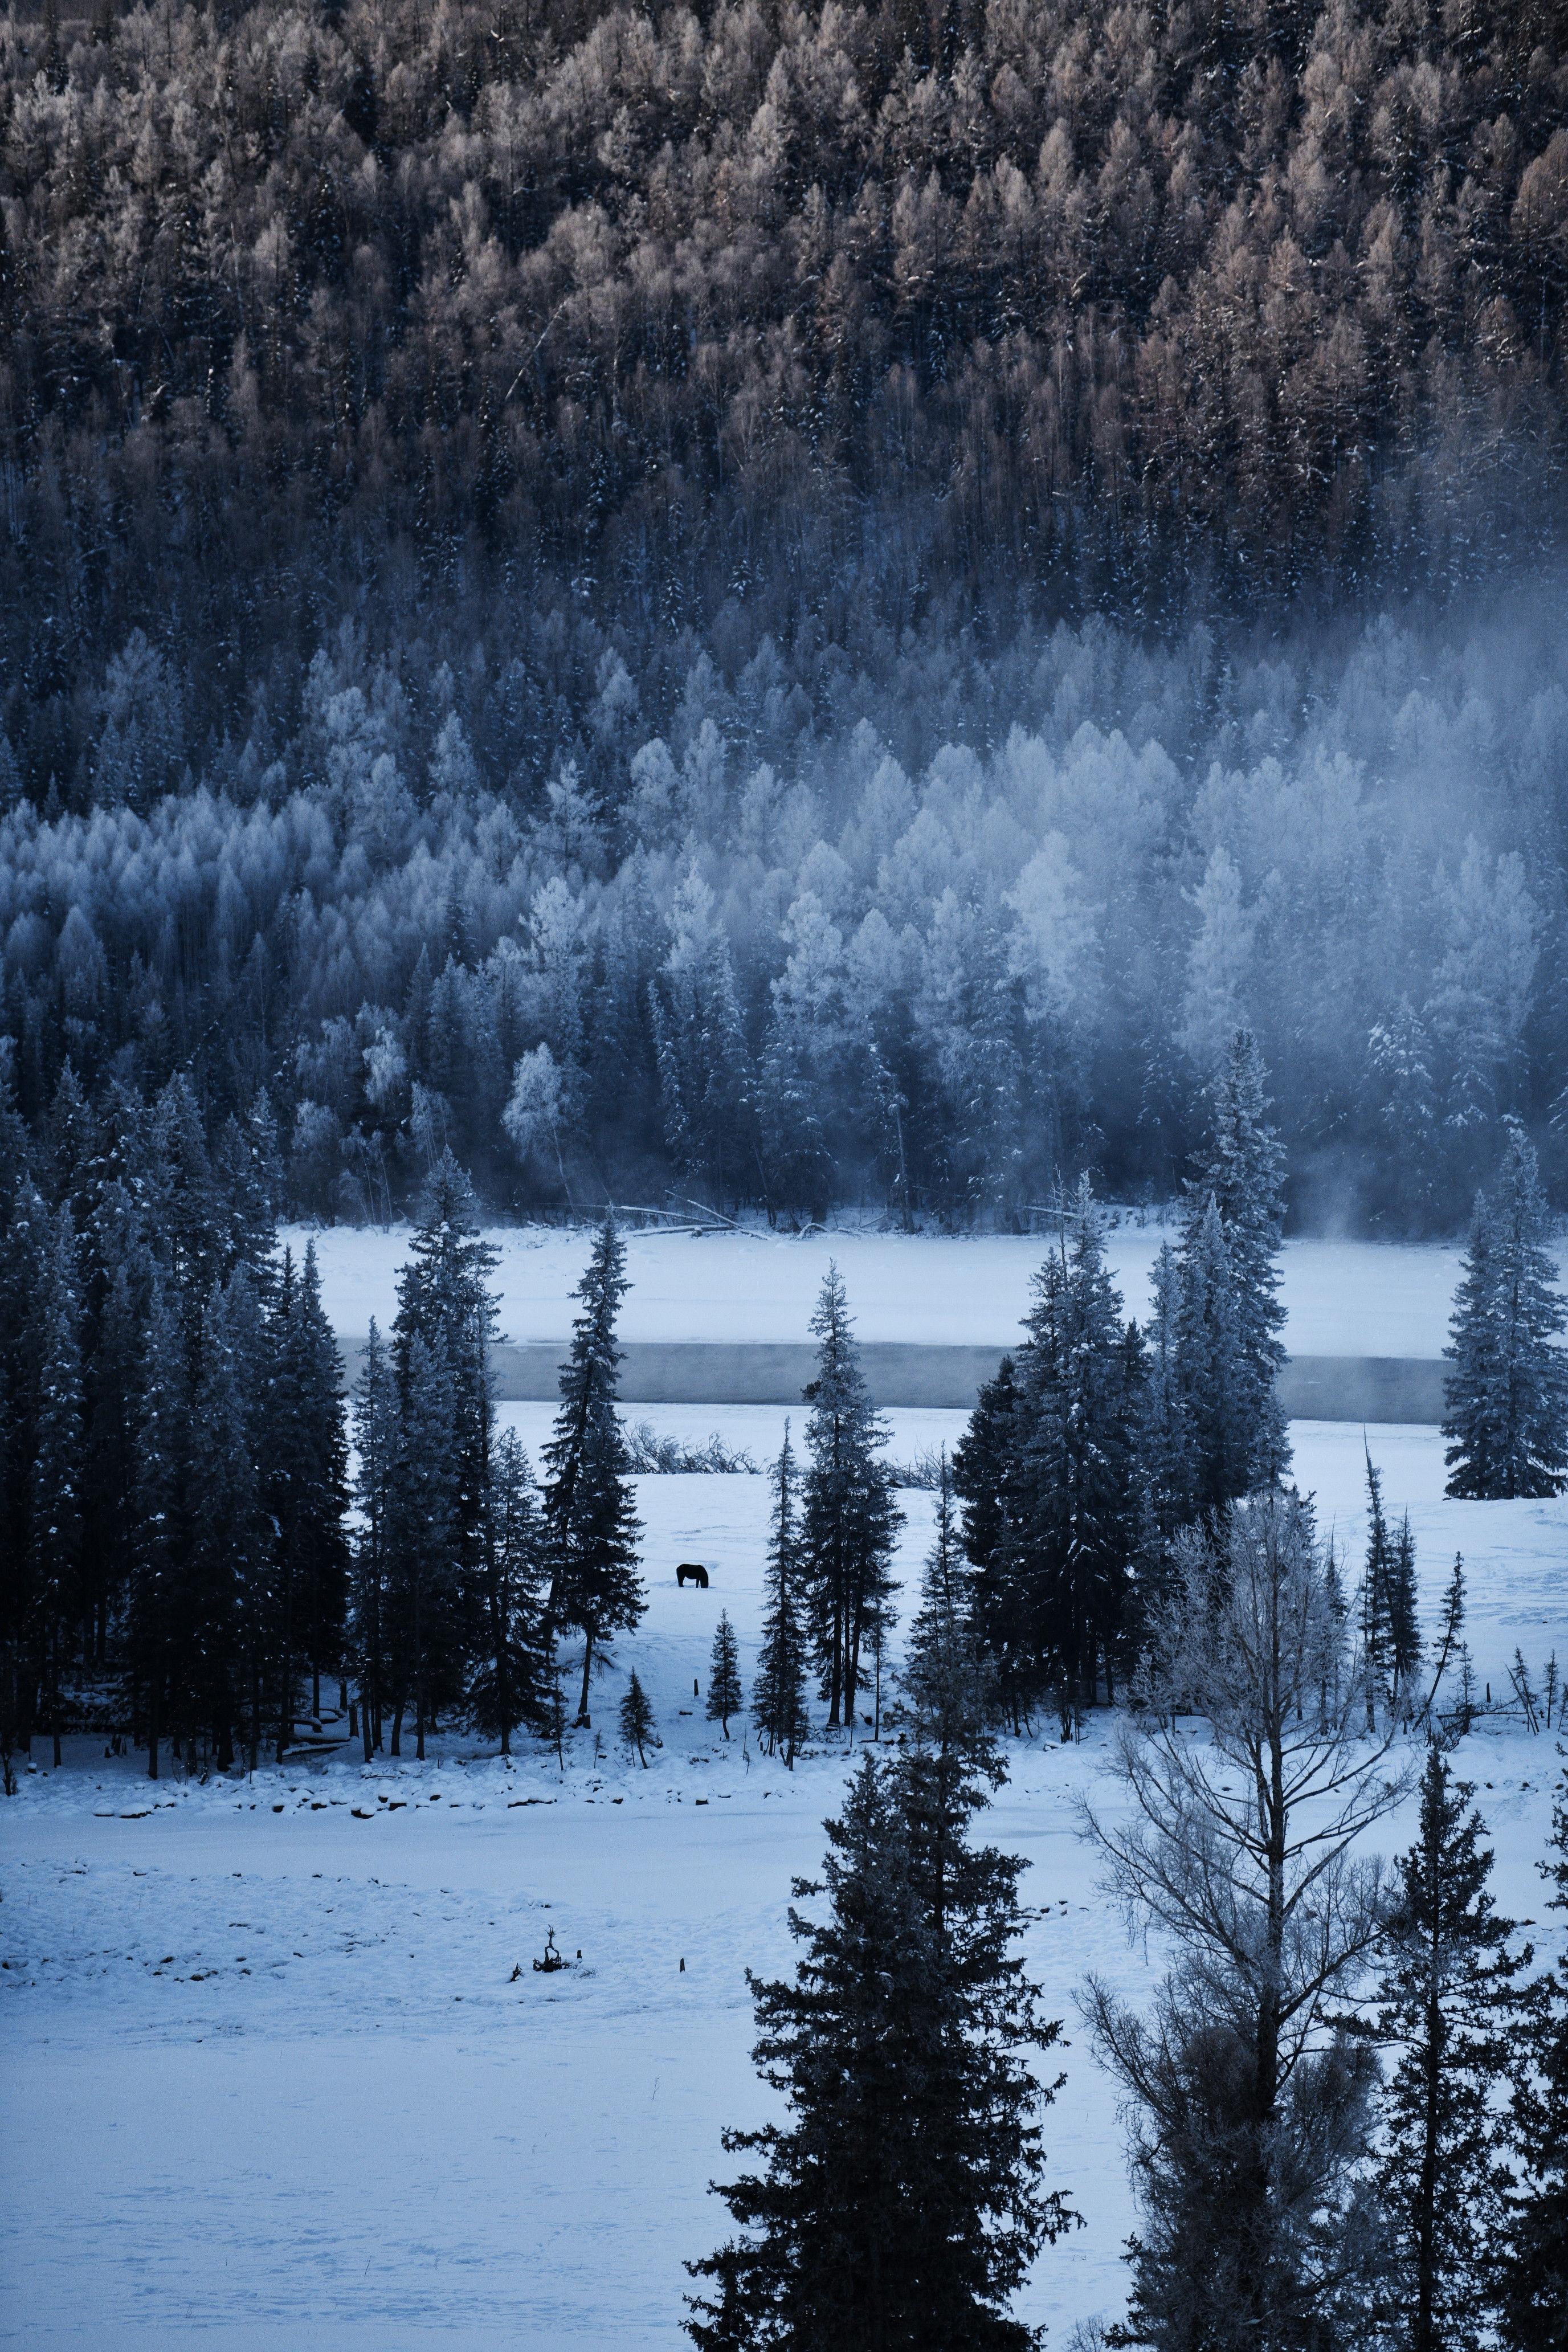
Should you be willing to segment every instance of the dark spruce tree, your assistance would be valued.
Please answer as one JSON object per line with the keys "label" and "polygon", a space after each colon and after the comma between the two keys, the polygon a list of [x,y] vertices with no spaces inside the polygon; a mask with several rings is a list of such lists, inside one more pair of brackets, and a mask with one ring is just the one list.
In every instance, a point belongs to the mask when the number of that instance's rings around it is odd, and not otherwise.
{"label": "dark spruce tree", "polygon": [[619,1706],[618,1718],[622,1738],[629,1748],[635,1747],[641,1765],[647,1769],[646,1748],[655,1728],[655,1720],[650,1705],[635,1669]]}
{"label": "dark spruce tree", "polygon": [[787,1769],[793,1769],[796,1750],[807,1732],[805,1696],[805,1650],[800,1602],[801,1564],[796,1521],[796,1468],[787,1417],[780,1454],[770,1474],[774,1496],[773,1523],[765,1580],[766,1614],[752,1684],[752,1717],[769,1755],[783,1754]]}
{"label": "dark spruce tree", "polygon": [[818,1342],[816,1374],[804,1393],[811,1408],[805,1438],[810,1463],[804,1483],[801,1535],[813,1654],[828,1707],[828,1728],[853,1723],[857,1696],[863,1684],[862,1654],[876,1621],[886,1624],[891,1594],[890,1558],[902,1515],[894,1501],[891,1477],[876,1455],[888,1440],[884,1423],[874,1411],[861,1370],[843,1282],[835,1264],[830,1264],[809,1326]]}
{"label": "dark spruce tree", "polygon": [[391,1754],[400,1755],[403,1715],[413,1705],[417,1757],[424,1759],[426,1734],[443,1706],[457,1702],[461,1693],[463,1618],[460,1604],[458,1492],[453,1385],[441,1342],[432,1349],[417,1332],[410,1341],[401,1374],[390,1485],[384,1622],[394,1716]]}
{"label": "dark spruce tree", "polygon": [[720,1720],[726,1741],[729,1738],[728,1718],[741,1711],[743,1702],[737,1643],[726,1612],[721,1610],[713,1638],[706,1709],[707,1720]]}
{"label": "dark spruce tree", "polygon": [[1496,2091],[1507,2074],[1514,2017],[1513,1980],[1531,1956],[1508,1948],[1516,1923],[1497,1915],[1487,1886],[1491,1863],[1469,1783],[1452,1783],[1447,1760],[1434,1744],[1423,1772],[1417,1839],[1399,1862],[1395,1902],[1384,1934],[1373,2024],[1378,2042],[1398,2053],[1382,2097],[1381,2197],[1393,2231],[1392,2305],[1400,2352],[1475,2352],[1492,2340],[1500,2258],[1507,2237],[1509,2173]]}
{"label": "dark spruce tree", "polygon": [[1568,1307],[1555,1286],[1556,1268],[1546,1246],[1550,1220],[1534,1149],[1519,1122],[1510,1119],[1503,1165],[1491,1190],[1478,1196],[1445,1357],[1452,1366],[1445,1387],[1449,1496],[1487,1499],[1551,1496],[1568,1482],[1568,1351],[1552,1343],[1568,1327]]}
{"label": "dark spruce tree", "polygon": [[1059,1695],[1066,1737],[1080,1706],[1093,1703],[1102,1666],[1108,1696],[1113,1696],[1116,1654],[1139,1528],[1135,1444],[1141,1383],[1141,1348],[1123,1325],[1121,1301],[1104,1265],[1100,1217],[1087,1180],[1081,1182],[1055,1250],[1035,1279],[1036,1302],[1026,1320],[1028,1338],[1017,1359],[1016,1450],[1011,1481],[1010,1584],[1025,1622],[1009,1644],[1033,1655],[1035,1686],[1054,1685]]}
{"label": "dark spruce tree", "polygon": [[480,1235],[472,1186],[449,1150],[443,1152],[428,1179],[407,1263],[398,1276],[398,1312],[393,1326],[393,1346],[401,1388],[406,1388],[409,1347],[416,1335],[445,1360],[452,1389],[454,1499],[457,1559],[467,1595],[478,1591],[484,1551],[493,1418],[493,1389],[489,1353],[498,1336],[498,1298],[489,1286],[500,1252]]}
{"label": "dark spruce tree", "polygon": [[395,1371],[373,1317],[353,1397],[353,1435],[357,1460],[354,1491],[359,1517],[353,1543],[350,1621],[352,1654],[358,1683],[363,1759],[368,1763],[384,1744],[384,1716],[389,1710],[392,1682],[389,1647],[391,1567],[395,1509],[395,1475],[398,1449],[398,1417]]}
{"label": "dark spruce tree", "polygon": [[348,1553],[345,1522],[348,1501],[347,1446],[341,1387],[342,1360],[322,1302],[313,1240],[298,1272],[286,1247],[268,1325],[268,1385],[259,1420],[260,1464],[268,1507],[274,1526],[278,1666],[292,1708],[294,1678],[301,1662],[309,1668],[311,1683],[310,1715],[320,1722],[321,1670],[341,1668],[347,1602]]}
{"label": "dark spruce tree", "polygon": [[1020,1927],[1016,1860],[984,1853],[948,1875],[939,1896],[934,1853],[912,1837],[900,1779],[868,1758],[849,1785],[841,1820],[830,1822],[822,1882],[795,1881],[796,1902],[826,1895],[826,1915],[813,1921],[792,1909],[791,1934],[806,1948],[793,1983],[749,1978],[760,2032],[753,2056],[764,2081],[787,2103],[788,2121],[723,2136],[727,2150],[760,2157],[762,2168],[718,2189],[742,2232],[689,2270],[710,2291],[692,2300],[688,2329],[702,2352],[836,2352],[845,2345],[935,2352],[1024,2352],[1041,2336],[1006,2309],[1037,2252],[1072,2221],[1059,2196],[1044,2193],[1039,2110],[1053,2095],[1026,2062],[1058,2039],[1012,1949]]}
{"label": "dark spruce tree", "polygon": [[468,1706],[478,1728],[499,1737],[502,1755],[510,1754],[511,1733],[524,1722],[542,1734],[548,1729],[555,1660],[546,1604],[547,1560],[543,1522],[531,1465],[514,1430],[507,1429],[496,1443],[490,1475],[483,1579],[482,1662],[468,1685]]}
{"label": "dark spruce tree", "polygon": [[1006,1712],[1016,1736],[1021,1735],[1036,1686],[1037,1661],[1030,1633],[1019,1549],[1013,1537],[1023,1503],[1016,1484],[1020,1443],[1020,1389],[1014,1357],[1004,1355],[994,1379],[981,1386],[973,1412],[953,1452],[952,1487],[962,1505],[961,1525],[964,1553],[976,1573],[974,1608],[976,1629],[992,1663],[997,1704]]}
{"label": "dark spruce tree", "polygon": [[561,1371],[561,1402],[544,1456],[548,1470],[544,1506],[551,1561],[551,1622],[580,1630],[584,1640],[583,1672],[576,1724],[588,1727],[590,1681],[595,1654],[615,1633],[636,1626],[647,1605],[637,1568],[640,1530],[628,1476],[626,1443],[615,1405],[620,1354],[614,1337],[619,1305],[626,1288],[625,1247],[612,1217],[606,1217],[575,1294],[584,1306],[574,1325],[570,1354]]}
{"label": "dark spruce tree", "polygon": [[[1568,1949],[1563,1949],[1553,1971],[1531,1985],[1524,2015],[1527,2029],[1516,2045],[1511,2118],[1512,2142],[1520,2168],[1500,2281],[1500,2335],[1510,2352],[1568,2352]],[[1538,1867],[1553,1890],[1548,1907],[1568,1914],[1568,1775],[1564,1771],[1555,1791],[1551,1846]]]}

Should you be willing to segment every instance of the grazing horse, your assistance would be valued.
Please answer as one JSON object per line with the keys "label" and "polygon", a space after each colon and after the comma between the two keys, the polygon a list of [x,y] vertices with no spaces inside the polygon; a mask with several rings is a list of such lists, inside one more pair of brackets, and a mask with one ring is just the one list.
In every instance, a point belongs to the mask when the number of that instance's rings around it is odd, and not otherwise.
{"label": "grazing horse", "polygon": [[686,1562],[678,1564],[678,1588],[683,1589],[689,1578],[699,1589],[708,1590],[710,1580],[707,1568],[700,1564]]}

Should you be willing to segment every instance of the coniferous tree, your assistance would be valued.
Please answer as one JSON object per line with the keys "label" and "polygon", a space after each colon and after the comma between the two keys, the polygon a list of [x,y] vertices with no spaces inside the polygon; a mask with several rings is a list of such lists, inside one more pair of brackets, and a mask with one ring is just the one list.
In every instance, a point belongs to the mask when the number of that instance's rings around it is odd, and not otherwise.
{"label": "coniferous tree", "polygon": [[1246,1386],[1243,1413],[1253,1438],[1248,1485],[1254,1490],[1279,1479],[1289,1464],[1289,1451],[1277,1384],[1286,1353],[1279,1337],[1286,1317],[1278,1295],[1281,1277],[1278,1262],[1284,1223],[1284,1152],[1276,1129],[1267,1117],[1266,1074],[1257,1037],[1247,1029],[1238,1029],[1213,1088],[1214,1110],[1211,1150],[1199,1165],[1194,1191],[1215,1201],[1224,1232],[1234,1287],[1237,1346]]}
{"label": "coniferous tree", "polygon": [[1247,1492],[1252,1448],[1247,1412],[1247,1384],[1240,1358],[1232,1266],[1216,1203],[1205,1197],[1200,1215],[1189,1219],[1181,1251],[1180,1318],[1176,1351],[1182,1405],[1187,1436],[1188,1504],[1191,1514],[1215,1523],[1229,1503]]}
{"label": "coniferous tree", "polygon": [[179,1608],[182,1672],[170,1691],[169,1727],[187,1746],[198,1736],[211,1739],[220,1769],[233,1762],[237,1666],[246,1655],[253,1694],[270,1686],[276,1711],[276,1757],[280,1762],[294,1736],[294,1693],[290,1660],[279,1606],[278,1565],[264,1509],[258,1465],[263,1364],[261,1318],[246,1265],[240,1261],[226,1285],[215,1288],[203,1309],[196,1349],[184,1499],[188,1538]]}
{"label": "coniferous tree", "polygon": [[651,1737],[655,1725],[652,1710],[635,1669],[617,1712],[622,1737],[629,1748],[635,1746],[642,1767],[647,1769],[646,1745]]}
{"label": "coniferous tree", "polygon": [[873,1619],[887,1612],[892,1590],[889,1562],[901,1519],[887,1469],[875,1456],[887,1441],[886,1427],[873,1408],[860,1367],[842,1278],[831,1262],[810,1325],[818,1341],[816,1375],[804,1393],[812,1409],[805,1436],[810,1463],[804,1484],[801,1532],[814,1653],[823,1696],[829,1702],[828,1727],[853,1723],[856,1699],[863,1683],[861,1654]]}
{"label": "coniferous tree", "polygon": [[739,1654],[734,1634],[726,1612],[721,1610],[713,1638],[706,1712],[708,1720],[721,1720],[725,1739],[729,1740],[728,1717],[740,1712],[744,1701],[739,1668]]}
{"label": "coniferous tree", "polygon": [[974,1608],[976,1627],[992,1664],[998,1703],[1005,1709],[1016,1736],[1035,1693],[1037,1660],[1028,1623],[1020,1551],[1013,1537],[1022,1507],[1016,1482],[1020,1446],[1020,1391],[1014,1357],[1004,1356],[994,1379],[981,1387],[974,1410],[953,1452],[952,1486],[963,1505],[962,1525],[964,1553],[976,1572]]}
{"label": "coniferous tree", "polygon": [[493,1424],[493,1386],[489,1353],[497,1338],[499,1300],[489,1286],[500,1257],[496,1246],[480,1236],[472,1186],[448,1149],[431,1171],[420,1207],[420,1217],[398,1285],[398,1313],[393,1327],[393,1348],[401,1386],[406,1383],[409,1348],[416,1335],[445,1358],[453,1398],[454,1500],[458,1571],[468,1586],[477,1585],[482,1561]]}
{"label": "coniferous tree", "polygon": [[1568,1307],[1555,1287],[1555,1267],[1545,1245],[1550,1223],[1534,1150],[1519,1122],[1510,1119],[1504,1164],[1490,1192],[1479,1194],[1445,1356],[1453,1367],[1445,1382],[1449,1496],[1490,1499],[1552,1496],[1568,1484],[1568,1352],[1552,1343],[1568,1326]]}
{"label": "coniferous tree", "polygon": [[426,1730],[440,1706],[461,1696],[461,1618],[459,1600],[458,1474],[456,1461],[454,1398],[450,1375],[440,1342],[433,1349],[417,1332],[409,1342],[405,1369],[400,1377],[395,1456],[392,1466],[387,1553],[387,1647],[395,1707],[392,1754],[401,1753],[401,1726],[405,1706],[413,1700],[417,1755],[423,1760]]}
{"label": "coniferous tree", "polygon": [[770,1475],[775,1500],[766,1576],[767,1608],[752,1685],[752,1715],[769,1755],[783,1752],[787,1769],[793,1769],[797,1746],[806,1736],[804,1639],[800,1617],[800,1582],[802,1571],[796,1525],[796,1472],[787,1417],[781,1451]]}
{"label": "coniferous tree", "polygon": [[552,1622],[575,1626],[584,1636],[583,1676],[576,1723],[588,1727],[590,1679],[595,1653],[616,1633],[635,1627],[647,1606],[637,1566],[640,1529],[629,1485],[625,1438],[615,1405],[619,1351],[615,1341],[615,1323],[626,1288],[625,1247],[612,1216],[605,1219],[575,1295],[584,1304],[574,1325],[570,1356],[561,1371],[561,1399],[552,1438],[543,1451],[549,1472],[544,1506],[552,1564],[550,1607]]}
{"label": "coniferous tree", "polygon": [[500,1735],[501,1754],[510,1754],[510,1732],[524,1721],[542,1732],[548,1727],[555,1656],[546,1605],[547,1562],[543,1523],[531,1465],[514,1430],[504,1430],[496,1445],[489,1487],[489,1512],[484,1572],[483,1664],[468,1685],[468,1707],[479,1728]]}
{"label": "coniferous tree", "polygon": [[66,1652],[79,1612],[81,1592],[83,1398],[77,1246],[68,1210],[63,1207],[52,1220],[46,1215],[39,1270],[42,1281],[33,1317],[38,1351],[37,1401],[32,1431],[27,1570],[41,1711],[53,1737],[53,1762],[59,1767]]}
{"label": "coniferous tree", "polygon": [[341,1391],[342,1362],[322,1304],[313,1240],[298,1274],[286,1248],[268,1332],[270,1381],[259,1424],[264,1485],[275,1534],[278,1630],[282,1675],[291,1685],[295,1659],[307,1661],[311,1674],[311,1717],[320,1717],[321,1670],[341,1663],[347,1596],[347,1454]]}
{"label": "coniferous tree", "polygon": [[[188,1537],[185,1515],[189,1391],[184,1337],[167,1279],[160,1268],[153,1281],[138,1385],[140,1404],[135,1496],[134,1570],[132,1602],[132,1658],[145,1706],[149,1778],[159,1778],[160,1742],[164,1734],[163,1702],[176,1648]],[[253,1726],[260,1722],[260,1691],[253,1693]]]}
{"label": "coniferous tree", "polygon": [[352,1612],[353,1651],[359,1684],[363,1755],[367,1764],[382,1743],[384,1709],[390,1696],[387,1618],[395,1507],[395,1476],[398,1447],[395,1372],[373,1317],[354,1393],[353,1431],[357,1464],[354,1493],[360,1517],[353,1551]]}
{"label": "coniferous tree", "polygon": [[1037,2251],[1072,2221],[1059,2194],[1045,2194],[1037,2111],[1053,2094],[1033,2075],[1024,2053],[1050,2048],[1059,2029],[1038,2017],[1037,1993],[1009,1950],[1018,1933],[1017,1861],[985,1851],[956,1868],[963,1828],[942,1825],[942,1876],[932,1843],[912,1838],[898,1774],[867,1759],[849,1787],[840,1821],[830,1821],[822,1882],[795,1881],[795,1899],[826,1894],[827,1915],[815,1923],[792,1911],[791,1932],[806,1948],[793,1984],[749,1977],[761,2032],[752,2055],[766,2082],[787,2101],[789,2122],[723,2136],[727,2150],[759,2154],[764,2166],[718,2190],[744,2233],[689,2269],[712,2287],[711,2298],[694,2298],[688,2329],[702,2352],[825,2352],[847,2343],[910,2347],[910,2352],[1024,2352],[1040,2338],[1005,2309]]}
{"label": "coniferous tree", "polygon": [[1014,1591],[1026,1610],[1025,1643],[1034,1645],[1037,1685],[1053,1680],[1063,1689],[1065,1723],[1092,1696],[1102,1661],[1110,1696],[1114,1695],[1114,1658],[1139,1528],[1134,1454],[1142,1367],[1136,1338],[1129,1362],[1121,1299],[1105,1269],[1100,1214],[1085,1179],[1056,1250],[1035,1279],[1036,1302],[1026,1321],[1028,1341],[1018,1356],[1018,1450],[1011,1483]]}
{"label": "coniferous tree", "polygon": [[1433,1744],[1423,1776],[1417,1840],[1399,1862],[1396,1897],[1383,1938],[1384,1972],[1375,1995],[1374,2032],[1399,2053],[1381,2102],[1384,2135],[1379,2189],[1394,2236],[1392,2294],[1397,2341],[1405,2352],[1473,2352],[1489,2339],[1510,2182],[1493,2095],[1509,2064],[1512,1980],[1530,1958],[1509,1952],[1515,1922],[1497,1916],[1487,1885],[1492,1856],[1479,1846],[1484,1829],[1478,1811],[1466,1812],[1474,1786],[1451,1781],[1446,1759]]}
{"label": "coniferous tree", "polygon": [[1139,1565],[1151,1584],[1162,1579],[1175,1533],[1195,1517],[1190,1419],[1182,1374],[1182,1267],[1168,1242],[1163,1244],[1151,1274],[1152,1308],[1144,1334],[1144,1372],[1136,1440],[1137,1483],[1142,1520]]}
{"label": "coniferous tree", "polygon": [[[1568,1950],[1563,1951],[1553,1970],[1531,1986],[1522,2006],[1525,2032],[1518,2038],[1511,2110],[1512,2145],[1521,2165],[1503,2258],[1500,2296],[1501,2337],[1511,2352],[1568,2352]],[[1552,1842],[1547,1857],[1536,1865],[1553,1890],[1548,1907],[1568,1914],[1568,1776],[1564,1772],[1554,1795]]]}

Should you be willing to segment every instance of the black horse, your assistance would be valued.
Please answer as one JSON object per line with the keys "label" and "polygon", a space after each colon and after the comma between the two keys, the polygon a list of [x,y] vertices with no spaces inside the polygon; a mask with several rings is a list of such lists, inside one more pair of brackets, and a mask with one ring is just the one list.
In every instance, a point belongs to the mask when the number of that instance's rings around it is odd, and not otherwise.
{"label": "black horse", "polygon": [[710,1580],[707,1568],[700,1564],[686,1562],[678,1564],[678,1588],[683,1589],[689,1579],[700,1589],[708,1590]]}

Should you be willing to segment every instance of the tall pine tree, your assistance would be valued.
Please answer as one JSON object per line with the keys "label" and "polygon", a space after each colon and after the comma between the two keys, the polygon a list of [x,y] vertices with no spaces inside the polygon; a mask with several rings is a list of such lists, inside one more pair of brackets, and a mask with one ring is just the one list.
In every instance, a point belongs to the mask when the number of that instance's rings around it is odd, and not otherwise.
{"label": "tall pine tree", "polygon": [[1059,2196],[1044,2193],[1038,2110],[1052,2095],[1026,2062],[1058,2038],[1011,1948],[1020,1929],[1016,1860],[986,1851],[961,1860],[963,1829],[945,1824],[942,1859],[913,1834],[897,1773],[867,1759],[848,1788],[841,1819],[830,1822],[822,1882],[795,1881],[796,1900],[826,1894],[826,1915],[815,1922],[791,1911],[791,1933],[806,1948],[793,1984],[749,1977],[760,2030],[754,2062],[789,2109],[788,2122],[723,2136],[727,2150],[759,2155],[764,2166],[718,2190],[743,2233],[689,2268],[712,2292],[693,2301],[688,2329],[701,2352],[837,2352],[847,2345],[934,2352],[1027,2352],[1040,2336],[1005,2308],[1037,2252],[1072,2221]]}
{"label": "tall pine tree", "polygon": [[856,1698],[862,1685],[861,1654],[875,1618],[886,1623],[892,1589],[889,1564],[897,1531],[902,1521],[887,1467],[875,1457],[887,1442],[886,1427],[873,1408],[860,1367],[843,1280],[831,1262],[809,1326],[818,1340],[816,1374],[804,1393],[811,1408],[805,1438],[811,1463],[803,1486],[802,1540],[815,1661],[829,1706],[828,1728],[853,1722]]}
{"label": "tall pine tree", "polygon": [[802,1570],[796,1522],[796,1468],[787,1417],[780,1454],[770,1475],[774,1496],[773,1523],[765,1580],[766,1612],[752,1686],[752,1717],[769,1754],[783,1753],[787,1769],[793,1769],[797,1747],[806,1735],[804,1639],[801,1622],[800,1586]]}
{"label": "tall pine tree", "polygon": [[583,1674],[576,1723],[589,1727],[590,1680],[595,1654],[616,1633],[635,1627],[647,1605],[637,1565],[640,1526],[635,1512],[625,1438],[615,1405],[620,1351],[615,1339],[616,1321],[626,1285],[625,1247],[612,1216],[605,1219],[575,1295],[584,1304],[574,1326],[570,1355],[561,1372],[561,1401],[552,1438],[543,1453],[549,1474],[544,1498],[552,1570],[550,1602],[552,1622],[579,1629],[584,1638]]}
{"label": "tall pine tree", "polygon": [[547,1564],[544,1528],[531,1465],[514,1430],[507,1429],[497,1442],[491,1473],[483,1583],[482,1664],[468,1685],[468,1708],[479,1728],[499,1735],[502,1755],[510,1754],[511,1732],[524,1722],[542,1732],[548,1727],[554,1662],[546,1603]]}
{"label": "tall pine tree", "polygon": [[1443,1434],[1447,1438],[1448,1496],[1485,1499],[1551,1496],[1568,1484],[1568,1350],[1552,1344],[1568,1327],[1568,1307],[1555,1286],[1556,1268],[1546,1247],[1550,1221],[1534,1150],[1520,1123],[1510,1119],[1504,1163],[1490,1192],[1479,1195],[1451,1325]]}
{"label": "tall pine tree", "polygon": [[1512,2012],[1511,1982],[1527,1959],[1508,1950],[1515,1922],[1497,1916],[1487,1885],[1492,1856],[1480,1846],[1484,1825],[1468,1805],[1474,1787],[1451,1781],[1447,1760],[1435,1744],[1427,1750],[1416,1840],[1398,1864],[1397,1896],[1384,1935],[1373,2030],[1399,2053],[1381,2101],[1384,2141],[1379,2188],[1394,2230],[1393,2308],[1401,2352],[1475,2352],[1489,2340],[1510,2184],[1494,2094],[1507,2069]]}
{"label": "tall pine tree", "polygon": [[[1525,2011],[1527,2029],[1516,2044],[1511,2121],[1513,2144],[1521,2167],[1500,2283],[1500,2336],[1511,2352],[1568,2352],[1568,1953],[1560,1954],[1554,1970],[1532,1985]],[[1568,1774],[1564,1771],[1555,1791],[1551,1847],[1538,1869],[1553,1889],[1548,1907],[1568,1915]]]}

